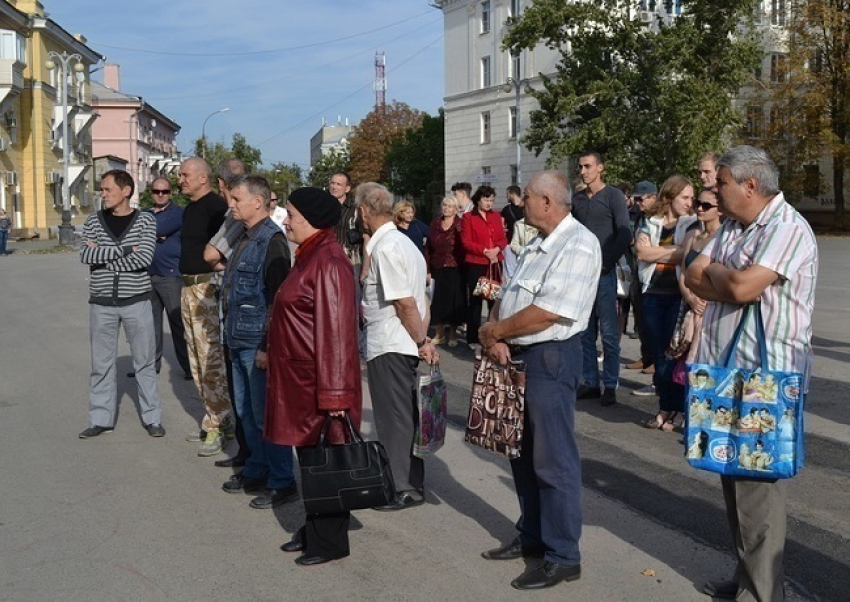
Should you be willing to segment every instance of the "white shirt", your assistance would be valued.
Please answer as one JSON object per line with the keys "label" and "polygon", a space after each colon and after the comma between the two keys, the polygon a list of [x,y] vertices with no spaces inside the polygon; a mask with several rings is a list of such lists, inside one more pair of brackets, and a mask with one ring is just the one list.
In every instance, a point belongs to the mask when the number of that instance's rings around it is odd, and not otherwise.
{"label": "white shirt", "polygon": [[285,233],[285,228],[283,223],[287,216],[288,212],[284,207],[276,206],[274,210],[270,216],[271,220]]}
{"label": "white shirt", "polygon": [[507,339],[510,344],[529,345],[542,342],[566,340],[586,330],[596,294],[602,260],[600,244],[596,236],[569,213],[558,225],[553,232],[544,238],[539,235],[532,239],[521,254],[516,271],[508,284],[501,289],[501,300],[499,310],[499,319],[505,319],[532,305],[561,317],[556,323],[540,332]]}
{"label": "white shirt", "polygon": [[376,230],[366,246],[367,254],[372,257],[368,274],[364,282],[362,304],[366,326],[366,361],[387,353],[398,353],[418,357],[417,343],[410,336],[396,313],[393,301],[408,297],[414,298],[421,320],[425,318],[427,311],[427,301],[425,286],[427,272],[424,257],[409,238],[398,230],[391,221]]}

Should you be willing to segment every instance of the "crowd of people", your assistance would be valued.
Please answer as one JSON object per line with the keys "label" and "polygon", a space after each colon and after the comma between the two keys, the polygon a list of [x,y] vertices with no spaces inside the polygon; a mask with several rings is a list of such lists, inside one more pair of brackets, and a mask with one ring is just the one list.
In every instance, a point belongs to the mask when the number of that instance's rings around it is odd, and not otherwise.
{"label": "crowd of people", "polygon": [[[184,210],[171,201],[171,183],[164,177],[152,182],[153,210],[140,212],[130,205],[135,183],[124,170],[108,171],[101,179],[102,209],[85,221],[80,257],[90,268],[90,327],[92,350],[89,427],[79,434],[84,440],[112,431],[116,415],[118,330],[122,325],[129,341],[144,427],[152,437],[164,437],[157,381],[163,354],[163,310],[169,322],[176,359],[186,378],[195,381],[204,413],[187,440],[199,442],[198,456],[216,456],[235,438],[238,452],[215,465],[239,469],[221,488],[227,493],[256,493],[249,506],[264,510],[300,500],[293,467],[299,448],[315,445],[326,426],[332,443],[344,442],[343,418],[359,428],[362,413],[361,362],[365,363],[377,434],[387,451],[397,494],[381,511],[405,510],[425,503],[425,462],[412,453],[419,363],[438,363],[438,345],[457,346],[461,334],[472,349],[499,364],[521,360],[526,368],[526,426],[521,456],[510,461],[520,507],[517,539],[481,555],[490,560],[536,558],[512,584],[516,589],[537,589],[580,578],[581,464],[575,438],[575,401],[596,399],[604,407],[617,403],[621,340],[631,307],[642,356],[626,368],[651,370],[660,408],[646,427],[673,431],[683,425],[685,386],[675,375],[686,362],[718,360],[744,304],[760,297],[777,369],[808,371],[817,249],[807,224],[784,200],[778,188],[776,167],[763,151],[739,146],[722,156],[707,154],[699,161],[700,189],[685,175],[671,175],[660,187],[643,180],[633,189],[605,184],[603,157],[593,150],[578,157],[580,183],[574,192],[568,176],[555,170],[536,173],[524,188],[509,186],[501,213],[494,209],[496,191],[488,185],[455,184],[430,225],[416,219],[416,207],[375,182],[362,183],[353,191],[348,173],[334,173],[326,189],[296,189],[282,208],[265,178],[248,174],[239,160],[224,161],[214,173],[202,158],[190,158],[181,165],[178,184],[189,202]],[[750,482],[723,477],[723,487],[739,561],[734,582],[710,585],[711,594],[742,599],[781,599],[785,482]],[[281,549],[300,553],[295,562],[307,566],[349,556],[349,512],[306,516],[305,524]],[[743,363],[758,365],[756,350],[738,350]]]}

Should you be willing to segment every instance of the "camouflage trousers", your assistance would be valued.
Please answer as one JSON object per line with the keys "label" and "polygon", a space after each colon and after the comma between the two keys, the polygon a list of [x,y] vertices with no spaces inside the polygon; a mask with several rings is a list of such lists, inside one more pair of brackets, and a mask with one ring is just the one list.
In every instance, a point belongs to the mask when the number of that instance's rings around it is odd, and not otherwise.
{"label": "camouflage trousers", "polygon": [[223,350],[220,340],[220,325],[218,304],[216,296],[217,286],[209,282],[184,285],[181,294],[181,308],[191,372],[205,410],[201,428],[206,431],[220,427],[222,422],[229,416],[231,409]]}

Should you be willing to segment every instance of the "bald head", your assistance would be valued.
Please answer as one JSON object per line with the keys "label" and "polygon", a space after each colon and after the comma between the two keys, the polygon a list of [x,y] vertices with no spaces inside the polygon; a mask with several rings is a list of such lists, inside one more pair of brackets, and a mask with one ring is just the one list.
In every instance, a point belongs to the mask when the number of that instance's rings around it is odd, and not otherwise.
{"label": "bald head", "polygon": [[182,193],[188,197],[192,201],[196,201],[212,191],[211,184],[212,172],[208,163],[200,158],[194,157],[186,160],[182,163],[179,173],[179,183]]}

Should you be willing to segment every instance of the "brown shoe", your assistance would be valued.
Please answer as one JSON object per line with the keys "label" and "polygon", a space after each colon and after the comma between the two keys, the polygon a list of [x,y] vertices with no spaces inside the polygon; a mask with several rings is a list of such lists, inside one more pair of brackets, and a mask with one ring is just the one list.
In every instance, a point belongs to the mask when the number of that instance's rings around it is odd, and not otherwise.
{"label": "brown shoe", "polygon": [[626,365],[625,368],[631,370],[642,370],[645,366],[645,365],[642,359],[639,359],[635,361]]}
{"label": "brown shoe", "polygon": [[641,373],[650,375],[655,373],[655,368],[654,364],[650,364],[641,370]]}

